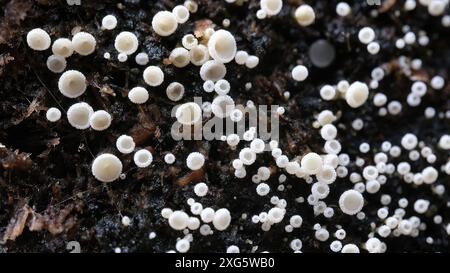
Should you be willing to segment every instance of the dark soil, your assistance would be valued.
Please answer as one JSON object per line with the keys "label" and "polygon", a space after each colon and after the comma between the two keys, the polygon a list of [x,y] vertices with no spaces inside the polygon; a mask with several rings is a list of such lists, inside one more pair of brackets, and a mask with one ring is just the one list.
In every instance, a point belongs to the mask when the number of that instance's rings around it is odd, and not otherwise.
{"label": "dark soil", "polygon": [[[218,141],[174,141],[170,135],[172,102],[166,98],[165,89],[169,82],[178,81],[186,86],[184,101],[190,101],[196,95],[212,100],[204,94],[197,67],[178,68],[161,64],[185,34],[193,32],[201,21],[208,18],[220,28],[223,19],[230,18],[231,24],[228,29],[236,36],[238,48],[260,57],[260,64],[256,69],[250,70],[233,62],[227,66],[232,95],[241,104],[250,99],[257,104],[277,104],[287,107],[280,125],[280,145],[290,158],[311,150],[319,151],[324,143],[312,125],[315,114],[325,109],[343,112],[339,122],[348,127],[340,133],[343,150],[356,156],[359,144],[367,140],[373,148],[365,159],[369,162],[383,140],[398,143],[404,133],[413,132],[423,141],[435,145],[442,134],[450,131],[449,119],[424,119],[425,106],[432,106],[440,113],[450,109],[450,85],[438,92],[429,92],[421,105],[415,109],[406,105],[399,116],[380,117],[371,102],[355,110],[348,107],[344,101],[324,102],[317,93],[322,84],[335,84],[341,79],[369,81],[372,68],[384,63],[394,64],[400,54],[423,59],[424,69],[412,72],[426,80],[436,74],[442,75],[448,83],[450,62],[450,30],[441,26],[440,19],[429,16],[424,7],[398,17],[394,16],[395,10],[402,10],[403,1],[391,1],[394,5],[374,19],[369,14],[375,7],[370,7],[362,0],[353,3],[353,16],[344,19],[335,15],[336,0],[309,1],[316,12],[317,22],[308,28],[300,28],[289,13],[302,1],[287,0],[280,15],[264,20],[257,20],[255,14],[259,7],[258,1],[250,0],[242,6],[230,5],[221,0],[198,0],[199,10],[171,36],[161,39],[151,30],[151,18],[158,11],[172,8],[181,1],[160,0],[156,1],[124,0],[122,9],[113,1],[82,1],[82,6],[69,6],[64,0],[0,0],[0,143],[4,145],[0,150],[0,232],[3,242],[0,252],[66,252],[67,243],[74,240],[80,243],[82,252],[112,252],[115,247],[121,247],[123,252],[164,252],[173,248],[181,233],[173,231],[160,215],[161,208],[188,209],[187,199],[194,196],[192,182],[205,181],[209,186],[209,194],[202,199],[203,206],[230,208],[233,224],[225,231],[206,237],[194,232],[195,241],[191,246],[192,252],[222,252],[231,244],[239,245],[241,252],[250,252],[253,246],[259,246],[257,251],[290,252],[289,243],[293,238],[301,238],[304,252],[329,252],[329,243],[320,243],[314,239],[313,225],[318,221],[334,231],[337,224],[344,226],[348,235],[345,242],[361,242],[367,239],[371,222],[377,222],[376,210],[381,206],[379,199],[383,192],[393,196],[392,209],[400,198],[426,196],[432,202],[432,215],[422,217],[429,227],[416,238],[402,237],[384,240],[390,252],[449,251],[449,238],[443,227],[432,223],[432,216],[437,212],[449,221],[448,193],[441,196],[432,193],[431,187],[415,187],[401,182],[400,178],[391,178],[378,194],[368,197],[364,210],[368,218],[362,221],[344,215],[336,208],[336,216],[329,221],[321,216],[315,219],[311,206],[293,201],[299,196],[308,197],[311,187],[297,178],[288,176],[287,185],[292,185],[292,190],[274,193],[288,201],[288,215],[301,214],[305,222],[302,227],[289,234],[284,232],[284,224],[276,225],[268,232],[261,232],[261,227],[241,218],[242,212],[250,216],[269,209],[268,197],[258,197],[249,175],[244,179],[236,179],[230,162],[238,156],[238,151],[230,151],[226,143]],[[62,97],[57,88],[58,75],[48,71],[45,62],[51,51],[39,52],[30,49],[25,42],[26,33],[37,26],[44,29],[53,37],[71,37],[72,28],[79,28],[94,35],[97,40],[97,51],[86,58],[75,54],[68,59],[68,67],[82,71],[88,77],[88,91],[77,100]],[[140,50],[149,53],[151,65],[161,65],[167,79],[162,86],[150,89],[151,97],[148,103],[139,107],[130,103],[126,96],[129,89],[139,84],[144,85],[142,78],[143,68],[135,64],[134,57],[125,63],[102,58],[105,51],[114,53],[113,38],[122,30],[131,30],[140,38]],[[131,155],[120,155],[127,178],[106,185],[94,179],[89,168],[96,154],[115,150],[115,138],[124,133],[134,136],[137,146],[151,149],[155,159],[151,168],[136,169]],[[65,110],[76,101],[86,101],[95,109],[104,109],[113,115],[113,124],[107,131],[77,130],[70,126],[64,114],[58,123],[46,121],[45,112],[50,106]],[[336,49],[336,60],[326,69],[313,68],[308,56],[308,46],[319,39],[327,39]],[[378,87],[390,98],[404,102],[411,82],[395,70]],[[399,52],[393,45],[405,24],[415,31],[426,30],[431,43],[426,47],[415,45]],[[381,53],[372,57],[357,39],[357,31],[366,24],[374,27],[381,45]],[[191,151],[201,151],[207,158],[204,169],[193,173],[188,170],[184,160]],[[297,62],[305,64],[310,70],[308,80],[299,84],[291,80],[290,71]],[[119,20],[119,26],[113,31],[102,31],[100,27],[102,16],[114,14]],[[338,179],[328,200],[336,200],[343,191],[352,186],[348,179]],[[248,174],[254,173],[259,165],[275,165],[269,153],[260,157],[254,167],[247,169]],[[350,128],[351,121],[359,117],[365,121],[364,130],[357,132]],[[164,163],[163,156],[170,151],[177,157],[176,163],[170,166]],[[438,167],[444,163],[448,153],[436,151]],[[124,214],[132,218],[132,226],[124,227],[120,222]],[[438,183],[450,188],[449,176],[442,176]],[[274,173],[269,182],[274,190],[278,182]],[[286,90],[291,91],[291,99],[285,100],[282,94]],[[431,245],[424,241],[429,235],[436,241]],[[151,241],[148,236],[153,230],[158,236]],[[253,86],[249,91],[243,86],[250,81]],[[426,167],[423,161],[413,168]],[[359,170],[355,165],[348,170]],[[410,204],[406,213],[413,211]]]}

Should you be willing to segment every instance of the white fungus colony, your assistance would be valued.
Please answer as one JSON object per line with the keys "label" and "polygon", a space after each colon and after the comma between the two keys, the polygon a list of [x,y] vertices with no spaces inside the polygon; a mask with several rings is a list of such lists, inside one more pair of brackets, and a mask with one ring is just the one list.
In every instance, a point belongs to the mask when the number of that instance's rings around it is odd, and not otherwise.
{"label": "white fungus colony", "polygon": [[[201,236],[209,236],[217,232],[225,232],[232,224],[241,221],[258,224],[263,232],[268,232],[275,224],[283,227],[284,232],[296,234],[296,229],[311,233],[320,244],[327,244],[332,252],[353,253],[363,252],[378,253],[388,251],[383,238],[405,236],[416,237],[428,227],[421,217],[434,214],[434,224],[445,225],[446,231],[450,236],[450,223],[436,212],[428,197],[405,196],[394,202],[395,195],[383,194],[383,189],[389,186],[390,180],[398,180],[413,187],[430,188],[434,195],[443,196],[447,190],[441,180],[450,176],[450,158],[438,159],[438,151],[450,151],[450,134],[441,135],[435,146],[411,132],[405,133],[399,141],[384,140],[381,144],[362,141],[353,150],[341,144],[348,132],[357,134],[371,121],[358,117],[346,123],[341,118],[346,110],[355,112],[373,104],[379,117],[400,115],[405,107],[418,107],[430,92],[444,89],[447,80],[441,75],[432,75],[431,79],[412,77],[412,71],[422,68],[422,60],[400,56],[397,61],[400,71],[412,80],[405,101],[391,99],[388,92],[378,91],[379,84],[392,72],[388,64],[381,64],[373,69],[369,78],[355,79],[342,79],[334,84],[328,83],[317,87],[317,95],[325,102],[346,101],[337,113],[327,109],[317,111],[311,124],[323,146],[289,157],[284,144],[275,140],[268,142],[258,137],[257,127],[249,127],[242,136],[235,134],[224,135],[220,139],[228,146],[234,158],[230,164],[230,176],[254,182],[253,194],[259,199],[267,201],[266,211],[253,211],[251,215],[234,215],[232,208],[221,208],[206,199],[212,193],[207,181],[199,182],[192,187],[194,197],[208,201],[203,204],[193,198],[187,200],[189,214],[182,209],[175,210],[165,207],[160,212],[170,228],[185,234],[173,244],[177,252],[184,253],[189,251],[198,232]],[[234,86],[227,71],[233,61],[244,69],[255,69],[260,63],[259,57],[244,50],[245,44],[238,44],[235,33],[211,25],[200,33],[177,33],[178,45],[168,51],[167,63],[149,63],[152,56],[144,52],[135,55],[137,65],[146,66],[140,77],[150,88],[134,87],[127,94],[130,103],[145,106],[149,99],[149,93],[161,85],[167,97],[171,102],[183,101],[176,106],[175,117],[178,122],[187,127],[200,124],[207,113],[237,123],[246,117],[236,106]],[[48,56],[47,66],[53,73],[62,73],[57,84],[61,94],[71,100],[84,95],[90,83],[82,72],[75,70],[66,70],[66,59],[76,53],[83,56],[93,54],[97,45],[95,37],[87,32],[77,32],[71,39],[61,38],[54,40],[52,48],[53,55]],[[92,175],[101,182],[111,182],[124,177],[122,161],[138,147],[133,138],[125,134],[117,136],[115,145],[121,159],[110,153],[102,153],[93,160],[91,167]],[[173,153],[152,154],[153,149],[139,148],[131,158],[139,169],[152,168],[154,164],[184,165],[189,172],[202,172],[208,169],[208,154],[190,151],[185,160],[177,160]],[[174,6],[172,11],[158,11],[151,20],[152,31],[161,39],[175,34],[179,25],[189,22],[191,13],[197,12],[198,4],[194,1],[185,1],[183,5]],[[77,129],[107,130],[112,124],[112,115],[104,110],[95,111],[86,101],[71,104],[67,111],[67,122]],[[287,7],[299,28],[308,28],[318,19],[312,6],[303,3],[299,7],[283,6],[283,0],[261,0],[256,16],[259,20],[278,15]],[[201,104],[184,100],[190,90],[182,83],[165,81],[165,64],[181,69],[194,66],[202,83],[199,88],[212,99]],[[111,31],[120,29],[112,42],[117,52],[117,60],[124,62],[140,48],[140,41],[132,31],[124,31],[114,15],[106,15],[101,22],[101,29]],[[351,35],[374,56],[381,51],[379,32],[372,26],[363,26]],[[327,221],[337,216],[348,217],[355,222],[369,223],[370,229],[367,237],[352,241],[344,226]],[[398,50],[413,45],[425,46],[430,42],[425,32],[414,32],[407,26],[403,37],[392,42]],[[28,46],[34,50],[45,51],[51,47],[51,37],[44,30],[37,28],[28,32],[26,39]],[[292,64],[285,72],[293,82],[308,82],[312,73],[305,65]],[[443,16],[448,0],[419,1],[432,16]],[[299,196],[293,201],[282,198],[284,192],[294,190],[293,185],[288,183],[292,179],[307,185],[309,191],[295,193]],[[304,220],[295,209],[296,203],[309,207],[317,218],[309,221],[310,226],[303,225]],[[349,3],[339,2],[334,9],[338,17],[352,16],[352,8]],[[373,216],[365,207],[367,199],[380,194],[380,206]],[[430,106],[424,109],[424,116],[430,120],[437,115],[448,119],[450,115]],[[62,111],[53,107],[47,110],[46,117],[49,122],[58,122]],[[303,242],[295,237],[286,241],[292,252],[301,252]],[[289,106],[279,106],[275,111],[280,116],[289,115]],[[404,6],[405,11],[416,9],[416,0],[406,0]],[[239,254],[241,246],[230,245],[223,251]],[[131,225],[131,219],[126,215],[120,220],[125,227]],[[227,29],[234,23],[225,18],[222,25]],[[450,25],[449,15],[442,17],[443,25]],[[247,91],[252,89],[252,82],[242,83]],[[283,90],[283,97],[288,101],[292,93]],[[111,53],[103,52],[104,59],[111,60]],[[418,161],[425,162],[426,167],[418,169]],[[255,107],[256,102],[248,101],[246,107]],[[272,161],[260,160],[268,154]],[[239,1],[225,0],[229,5]],[[149,239],[156,238],[156,233],[152,232]]]}

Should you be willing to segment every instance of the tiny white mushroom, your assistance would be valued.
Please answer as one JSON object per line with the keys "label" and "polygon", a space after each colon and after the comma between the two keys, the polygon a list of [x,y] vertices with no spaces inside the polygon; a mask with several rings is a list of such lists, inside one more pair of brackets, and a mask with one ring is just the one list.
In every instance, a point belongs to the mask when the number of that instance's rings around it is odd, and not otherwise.
{"label": "tiny white mushroom", "polygon": [[103,110],[98,110],[93,113],[90,117],[89,121],[91,128],[97,131],[102,131],[107,129],[111,124],[111,119],[112,121],[111,115],[107,112]]}
{"label": "tiny white mushroom", "polygon": [[176,30],[178,26],[177,19],[175,15],[171,12],[167,11],[161,11],[157,13],[156,13],[152,20],[152,27],[153,29],[158,35],[163,36],[168,36],[174,33]]}
{"label": "tiny white mushroom", "polygon": [[96,179],[102,182],[111,182],[117,180],[122,172],[122,162],[114,155],[107,153],[100,155],[94,159],[91,169],[92,173]]}
{"label": "tiny white mushroom", "polygon": [[94,37],[90,34],[85,32],[78,32],[78,33],[74,35],[72,39],[72,43],[74,50],[74,51],[83,56],[86,56],[92,54],[95,50],[96,45],[96,41]]}
{"label": "tiny white mushroom", "polygon": [[28,46],[34,50],[39,51],[43,51],[49,48],[51,44],[51,39],[47,32],[42,29],[38,28],[36,28],[28,32],[27,37],[27,42]]}
{"label": "tiny white mushroom", "polygon": [[77,129],[81,129],[80,130],[89,128],[90,125],[89,120],[90,122],[90,117],[94,112],[91,106],[88,104],[84,102],[79,102],[81,103],[76,103],[69,107],[68,111],[67,112],[67,117],[68,121],[71,125]]}

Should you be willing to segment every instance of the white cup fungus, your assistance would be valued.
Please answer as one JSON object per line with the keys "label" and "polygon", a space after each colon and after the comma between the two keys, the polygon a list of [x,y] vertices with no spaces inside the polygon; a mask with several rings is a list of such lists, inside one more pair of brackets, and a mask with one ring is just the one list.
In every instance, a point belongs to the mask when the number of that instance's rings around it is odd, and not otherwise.
{"label": "white cup fungus", "polygon": [[90,125],[91,128],[97,131],[102,131],[108,129],[111,124],[111,119],[112,121],[111,115],[107,112],[103,110],[98,110],[93,113],[90,117],[89,121]]}
{"label": "white cup fungus", "polygon": [[229,210],[225,208],[221,208],[215,212],[213,220],[213,224],[214,228],[220,231],[227,229],[231,222],[231,216]]}
{"label": "white cup fungus", "polygon": [[187,167],[192,170],[198,170],[202,168],[205,162],[205,158],[201,153],[197,152],[193,152],[189,154],[186,160]]}
{"label": "white cup fungus", "polygon": [[72,43],[74,50],[74,51],[83,56],[86,56],[91,54],[95,51],[96,43],[94,36],[86,32],[78,32],[78,33],[74,35],[72,39]]}
{"label": "white cup fungus", "polygon": [[146,149],[143,149],[136,151],[133,157],[134,163],[135,163],[137,167],[142,168],[148,167],[152,163],[153,159],[151,152]]}
{"label": "white cup fungus", "polygon": [[272,16],[277,14],[281,11],[283,4],[282,0],[261,0],[260,3],[261,9],[266,12],[266,13],[268,16]]}
{"label": "white cup fungus", "polygon": [[42,51],[46,50],[50,47],[51,43],[51,39],[48,33],[44,30],[40,28],[36,28],[28,32],[27,37],[27,42],[28,46],[34,50],[38,51]]}
{"label": "white cup fungus", "polygon": [[298,24],[302,26],[308,26],[315,22],[315,13],[312,7],[308,5],[304,4],[300,6],[295,10],[294,16]]}
{"label": "white cup fungus", "polygon": [[166,94],[168,98],[172,101],[176,101],[174,102],[181,100],[183,97],[185,92],[185,88],[184,87],[181,83],[177,82],[173,82],[169,84],[166,89]]}
{"label": "white cup fungus", "polygon": [[364,203],[364,199],[360,192],[359,192],[355,190],[348,190],[341,194],[341,195],[339,199],[339,206],[343,213],[350,215],[354,215],[361,211],[363,207]]}
{"label": "white cup fungus", "polygon": [[189,103],[185,103],[178,106],[175,113],[175,117],[176,117],[178,122],[184,125],[192,125],[197,123],[201,121],[202,117],[202,111],[199,105],[193,102],[187,102]]}
{"label": "white cup fungus", "polygon": [[166,11],[159,11],[159,12],[155,14],[152,20],[152,27],[153,29],[158,35],[163,36],[168,36],[174,33],[176,30],[178,26],[177,18],[172,12]]}
{"label": "white cup fungus", "polygon": [[207,207],[202,210],[200,214],[200,217],[203,222],[208,223],[212,222],[214,219],[215,212],[213,208]]}
{"label": "white cup fungus", "polygon": [[96,179],[102,182],[111,182],[117,180],[122,172],[122,162],[114,155],[107,153],[100,155],[94,159],[91,169],[92,173]]}
{"label": "white cup fungus", "polygon": [[53,55],[49,56],[46,62],[47,68],[54,73],[60,73],[64,71],[66,69],[67,63],[65,58],[61,56],[57,55]]}
{"label": "white cup fungus", "polygon": [[174,15],[177,22],[177,23],[182,24],[188,21],[189,17],[190,16],[189,11],[185,6],[181,5],[178,5],[173,8],[172,13]]}
{"label": "white cup fungus", "polygon": [[116,36],[114,44],[115,49],[120,53],[123,53],[127,55],[130,55],[136,52],[138,48],[139,44],[139,42],[135,34],[127,31],[123,31]]}
{"label": "white cup fungus", "polygon": [[124,154],[128,154],[134,151],[135,147],[135,143],[132,137],[127,135],[122,135],[118,137],[116,141],[116,147],[119,151],[120,152]]}
{"label": "white cup fungus", "polygon": [[76,98],[80,96],[85,92],[87,87],[86,84],[86,79],[84,75],[80,72],[75,70],[69,70],[65,72],[64,72],[59,79],[58,84],[59,91],[65,96],[69,98]]}
{"label": "white cup fungus", "polygon": [[51,122],[55,122],[59,120],[61,117],[61,111],[58,109],[54,107],[52,107],[47,110],[46,115],[47,120]]}
{"label": "white cup fungus", "polygon": [[368,86],[364,83],[357,81],[353,83],[349,86],[349,87],[345,93],[345,97],[346,101],[350,107],[355,108],[357,108],[361,106],[365,103],[368,98],[369,94]]}
{"label": "white cup fungus", "polygon": [[102,26],[104,29],[111,30],[115,29],[117,25],[117,18],[113,15],[106,15],[102,20]]}
{"label": "white cup fungus", "polygon": [[218,61],[214,60],[210,60],[201,65],[200,72],[201,79],[205,81],[210,80],[214,82],[224,78],[226,74],[226,68],[224,64]]}
{"label": "white cup fungus", "polygon": [[67,112],[67,117],[69,124],[70,124],[77,129],[81,130],[86,129],[90,127],[90,118],[91,116],[94,112],[91,106],[88,104],[84,102],[79,102],[81,103],[76,103],[69,107],[68,111]]}
{"label": "white cup fungus", "polygon": [[206,195],[208,191],[208,186],[204,183],[203,182],[196,184],[194,187],[194,192],[197,196],[202,197]]}
{"label": "white cup fungus", "polygon": [[142,104],[146,102],[149,99],[149,95],[148,90],[142,87],[134,87],[129,91],[128,96],[129,100],[133,103],[138,104]]}
{"label": "white cup fungus", "polygon": [[295,81],[304,81],[308,76],[308,70],[305,66],[301,65],[298,65],[294,67],[291,73],[292,77]]}
{"label": "white cup fungus", "polygon": [[198,45],[198,41],[196,37],[192,34],[187,34],[183,36],[182,41],[182,46],[187,49],[190,50],[194,47]]}
{"label": "white cup fungus", "polygon": [[224,118],[228,117],[235,108],[235,104],[233,99],[230,96],[226,95],[221,95],[216,97],[213,101],[211,106],[212,110],[212,111],[216,117],[220,118]]}
{"label": "white cup fungus", "polygon": [[308,174],[317,174],[322,169],[323,161],[321,157],[316,153],[311,152],[303,156],[301,160],[301,168]]}
{"label": "white cup fungus", "polygon": [[169,226],[174,229],[177,230],[182,230],[186,228],[188,224],[189,218],[189,217],[185,212],[181,211],[174,211],[169,217]]}
{"label": "white cup fungus", "polygon": [[52,49],[53,54],[56,55],[66,58],[70,57],[73,53],[74,51],[71,40],[66,38],[59,38],[53,42]]}
{"label": "white cup fungus", "polygon": [[169,56],[169,59],[172,64],[176,67],[181,68],[187,66],[190,62],[190,55],[188,50],[182,47],[178,47],[178,48],[173,49]]}
{"label": "white cup fungus", "polygon": [[206,63],[209,59],[210,58],[209,54],[208,49],[205,45],[200,44],[198,45],[193,45],[189,52],[190,58],[191,63],[197,66],[201,66]]}
{"label": "white cup fungus", "polygon": [[143,73],[143,78],[145,82],[149,85],[153,87],[158,86],[162,84],[164,80],[164,74],[160,67],[154,66],[150,66],[146,68]]}
{"label": "white cup fungus", "polygon": [[215,60],[223,63],[227,63],[231,61],[235,58],[237,47],[235,39],[233,35],[229,31],[223,30],[219,30],[214,32],[210,38],[208,42],[208,50],[211,57]]}

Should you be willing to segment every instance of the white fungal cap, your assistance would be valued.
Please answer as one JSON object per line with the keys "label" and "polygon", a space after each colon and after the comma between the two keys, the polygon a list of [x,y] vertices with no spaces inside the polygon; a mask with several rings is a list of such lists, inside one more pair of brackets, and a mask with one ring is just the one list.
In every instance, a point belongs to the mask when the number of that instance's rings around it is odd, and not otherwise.
{"label": "white fungal cap", "polygon": [[104,29],[111,30],[115,28],[116,28],[117,24],[117,20],[115,16],[113,15],[106,15],[102,20],[102,26]]}
{"label": "white fungal cap", "polygon": [[121,220],[122,224],[125,226],[129,226],[131,223],[131,219],[127,216],[123,216]]}
{"label": "white fungal cap", "polygon": [[190,59],[191,63],[197,66],[201,66],[202,65],[208,61],[210,57],[209,55],[208,48],[205,46],[201,44],[199,45],[193,45],[189,52],[190,56]]}
{"label": "white fungal cap", "polygon": [[128,55],[124,53],[119,53],[117,58],[119,62],[126,62],[128,59]]}
{"label": "white fungal cap", "polygon": [[305,66],[301,65],[298,65],[294,67],[291,73],[292,77],[295,81],[304,81],[308,76],[308,70]]}
{"label": "white fungal cap", "polygon": [[278,207],[273,207],[275,208],[271,208],[268,212],[268,220],[273,223],[278,223],[282,221],[284,217],[286,210]]}
{"label": "white fungal cap", "polygon": [[55,73],[60,73],[64,71],[66,69],[67,63],[65,58],[61,56],[57,55],[53,55],[49,56],[46,63],[49,70]]}
{"label": "white fungal cap", "polygon": [[352,83],[345,93],[345,97],[347,104],[353,108],[355,108],[359,107],[365,103],[368,98],[369,93],[368,86],[364,83],[357,81],[353,83]]}
{"label": "white fungal cap", "polygon": [[242,50],[238,51],[237,50],[235,57],[235,62],[240,65],[244,65],[246,62],[249,56],[247,52]]}
{"label": "white fungal cap", "polygon": [[422,174],[423,182],[427,184],[431,184],[435,182],[437,182],[436,181],[438,177],[438,171],[433,167],[429,166],[422,170]]}
{"label": "white fungal cap", "polygon": [[341,251],[341,253],[360,253],[360,251],[358,247],[354,244],[348,244],[344,245]]}
{"label": "white fungal cap", "polygon": [[266,13],[268,16],[272,16],[277,14],[281,11],[283,4],[282,0],[261,0],[260,3],[261,9],[266,12]]}
{"label": "white fungal cap", "polygon": [[28,46],[34,50],[41,51],[47,50],[50,47],[51,43],[51,39],[47,32],[42,29],[38,28],[36,28],[28,32],[27,37],[27,42]]}
{"label": "white fungal cap", "polygon": [[114,155],[107,153],[97,156],[94,160],[91,169],[92,173],[96,179],[102,182],[111,182],[119,178],[119,177],[122,172],[122,162]]}
{"label": "white fungal cap", "polygon": [[362,208],[364,204],[364,199],[360,192],[359,192],[355,190],[348,190],[343,193],[342,194],[339,199],[339,205],[341,210],[346,214],[350,215],[354,215],[361,211]]}
{"label": "white fungal cap", "polygon": [[174,15],[177,22],[177,23],[182,24],[186,22],[189,18],[190,14],[189,15],[189,11],[185,6],[181,5],[178,5],[173,8],[172,12]]}
{"label": "white fungal cap", "polygon": [[152,163],[153,159],[151,152],[146,149],[143,149],[139,150],[135,153],[133,158],[134,162],[139,168],[143,168],[147,167]]}
{"label": "white fungal cap", "polygon": [[140,53],[139,53],[135,56],[135,60],[138,65],[142,65],[143,66],[147,65],[149,61],[149,57],[147,53],[143,52]]}
{"label": "white fungal cap", "polygon": [[401,140],[401,144],[405,149],[410,150],[414,149],[417,145],[418,144],[418,140],[416,136],[414,134],[408,133],[404,135]]}
{"label": "white fungal cap", "polygon": [[228,247],[226,251],[226,253],[240,253],[240,251],[239,247],[235,245],[232,245]]}
{"label": "white fungal cap", "polygon": [[321,129],[320,134],[321,132],[321,137],[325,140],[332,140],[336,138],[337,134],[337,129],[334,125],[330,124],[325,124]]}
{"label": "white fungal cap", "polygon": [[222,63],[227,63],[231,61],[235,58],[237,47],[235,39],[233,35],[229,31],[223,30],[219,30],[214,32],[210,38],[208,42],[208,50],[210,55],[213,59]]}
{"label": "white fungal cap", "polygon": [[224,118],[228,117],[235,108],[235,104],[233,99],[230,96],[226,95],[220,95],[215,98],[212,103],[211,107],[213,114],[219,118]]}
{"label": "white fungal cap", "polygon": [[189,217],[185,212],[178,210],[172,213],[169,218],[169,226],[174,229],[177,230],[182,230],[186,228],[188,224],[189,218]]}
{"label": "white fungal cap", "polygon": [[322,169],[323,161],[321,157],[316,153],[311,152],[303,156],[301,160],[301,167],[304,172],[308,174],[317,174]]}
{"label": "white fungal cap", "polygon": [[192,34],[187,34],[183,36],[182,40],[182,44],[186,49],[190,50],[194,47],[198,45],[198,41],[196,37]]}
{"label": "white fungal cap", "polygon": [[136,52],[138,48],[139,44],[139,42],[135,34],[127,31],[123,31],[116,36],[114,45],[116,49],[119,53],[123,53],[127,55],[130,55]]}
{"label": "white fungal cap", "polygon": [[270,188],[268,184],[264,183],[260,183],[260,185],[259,183],[256,189],[257,194],[260,196],[265,196],[270,192]]}
{"label": "white fungal cap", "polygon": [[350,14],[351,10],[351,8],[348,3],[343,2],[339,2],[336,7],[336,13],[340,16],[344,17]]}
{"label": "white fungal cap", "polygon": [[428,6],[428,11],[430,15],[435,16],[439,16],[443,14],[448,3],[448,0],[431,0]]}
{"label": "white fungal cap", "polygon": [[133,103],[138,104],[142,104],[146,102],[148,101],[149,95],[148,90],[142,87],[134,87],[129,91],[128,96],[129,100]]}
{"label": "white fungal cap", "polygon": [[51,122],[55,122],[59,120],[61,117],[61,111],[59,109],[52,107],[47,110],[46,115],[47,120]]}
{"label": "white fungal cap", "polygon": [[171,82],[166,89],[166,94],[169,99],[173,101],[178,101],[182,99],[184,95],[185,89],[183,85],[181,83],[177,82]]}
{"label": "white fungal cap", "polygon": [[322,99],[326,100],[330,100],[334,99],[336,95],[336,91],[335,88],[330,85],[324,85],[320,90],[320,95]]}
{"label": "white fungal cap", "polygon": [[208,191],[208,187],[205,183],[201,182],[201,183],[196,184],[194,188],[194,192],[197,196],[202,197],[206,195]]}
{"label": "white fungal cap", "polygon": [[326,183],[322,182],[315,182],[311,188],[311,192],[315,197],[319,199],[323,199],[327,197],[330,191],[329,187]]}
{"label": "white fungal cap", "polygon": [[203,167],[203,166],[205,162],[205,158],[201,153],[197,152],[193,152],[189,154],[186,160],[187,167],[192,170],[198,170]]}
{"label": "white fungal cap", "polygon": [[200,226],[200,220],[196,217],[189,217],[188,223],[187,227],[191,230],[197,230]]}
{"label": "white fungal cap", "polygon": [[247,68],[252,69],[256,67],[259,63],[259,58],[256,56],[250,55],[246,60],[245,65]]}
{"label": "white fungal cap", "polygon": [[116,141],[116,147],[119,151],[120,152],[124,154],[127,154],[132,153],[135,147],[135,143],[132,137],[127,135],[122,135],[118,137]]}
{"label": "white fungal cap", "polygon": [[95,50],[96,45],[96,41],[94,37],[90,34],[85,32],[78,32],[78,33],[74,35],[72,39],[72,43],[74,50],[74,51],[83,56],[86,56],[92,54]]}
{"label": "white fungal cap", "polygon": [[374,238],[370,238],[366,241],[365,246],[368,252],[371,253],[381,253],[381,242],[378,238],[372,237]]}
{"label": "white fungal cap", "polygon": [[317,175],[316,176],[316,177],[319,182],[323,182],[327,184],[332,184],[336,179],[337,174],[335,170],[332,166],[328,165],[324,165]]}
{"label": "white fungal cap", "polygon": [[222,231],[226,229],[230,225],[231,221],[231,216],[229,210],[225,208],[221,208],[215,212],[213,220],[213,225],[217,230]]}
{"label": "white fungal cap", "polygon": [[164,74],[160,67],[154,66],[150,66],[146,68],[143,73],[143,78],[145,82],[149,85],[154,87],[162,84],[164,80]]}
{"label": "white fungal cap", "polygon": [[255,139],[251,141],[250,146],[251,150],[252,150],[256,153],[261,153],[263,152],[265,148],[265,144],[264,141],[258,138],[255,138]]}
{"label": "white fungal cap", "polygon": [[85,91],[87,86],[86,85],[86,79],[84,75],[80,72],[75,70],[69,70],[65,72],[64,72],[59,79],[58,84],[59,91],[65,96],[69,98],[76,98],[83,94]]}
{"label": "white fungal cap", "polygon": [[193,102],[187,102],[189,103],[185,103],[178,106],[175,113],[175,117],[176,117],[178,122],[184,125],[192,125],[197,123],[201,121],[202,119],[202,111],[199,105]]}
{"label": "white fungal cap", "polygon": [[60,38],[56,40],[55,40],[52,46],[52,51],[54,55],[57,55],[66,58],[70,57],[73,53],[74,51],[71,40],[66,38]]}
{"label": "white fungal cap", "polygon": [[188,12],[195,13],[196,13],[198,9],[198,3],[197,5],[196,1],[188,0],[186,0],[183,5],[190,11]]}
{"label": "white fungal cap", "polygon": [[239,154],[239,158],[244,165],[250,165],[254,163],[256,159],[256,153],[251,149],[249,148],[245,148],[241,150]]}
{"label": "white fungal cap", "polygon": [[173,49],[169,56],[169,59],[172,64],[177,67],[180,68],[184,67],[188,65],[190,61],[190,55],[188,50],[182,47],[178,47],[178,48]]}
{"label": "white fungal cap", "polygon": [[182,239],[178,240],[175,247],[178,252],[181,253],[187,253],[190,248],[190,244],[189,240],[185,239]]}
{"label": "white fungal cap", "polygon": [[214,219],[215,212],[213,208],[208,207],[204,209],[201,212],[200,216],[203,222],[208,223],[212,222]]}
{"label": "white fungal cap", "polygon": [[445,150],[449,150],[450,148],[450,135],[444,134],[446,135],[442,135],[439,140],[438,145],[439,148]]}
{"label": "white fungal cap", "polygon": [[230,83],[226,80],[224,79],[220,79],[222,80],[218,80],[215,84],[214,89],[218,95],[225,95],[229,92],[231,87],[230,88]]}
{"label": "white fungal cap", "polygon": [[209,60],[202,65],[200,69],[200,74],[201,78],[205,81],[210,80],[215,82],[223,78],[226,74],[226,69],[225,65],[221,62],[214,60]]}
{"label": "white fungal cap", "polygon": [[158,35],[163,36],[168,36],[174,33],[178,27],[177,18],[172,12],[166,11],[161,11],[157,13],[156,13],[152,20],[152,27],[153,29]]}
{"label": "white fungal cap", "polygon": [[294,16],[298,24],[302,26],[308,26],[315,22],[315,13],[312,7],[308,5],[304,4],[300,6],[295,10]]}
{"label": "white fungal cap", "polygon": [[81,130],[89,128],[90,124],[90,117],[94,112],[91,106],[88,104],[84,102],[79,102],[81,103],[76,103],[69,107],[68,111],[67,112],[67,118],[69,123],[74,127]]}
{"label": "white fungal cap", "polygon": [[98,110],[93,113],[90,117],[89,121],[91,128],[97,131],[102,131],[108,129],[111,124],[111,119],[112,121],[111,115],[107,112],[103,110]]}
{"label": "white fungal cap", "polygon": [[169,153],[164,156],[164,161],[168,164],[173,164],[175,161],[175,156],[171,153]]}
{"label": "white fungal cap", "polygon": [[368,44],[372,42],[375,38],[375,33],[373,29],[369,27],[365,27],[361,29],[358,34],[358,38],[362,44]]}

